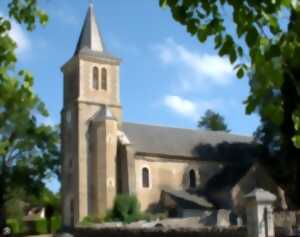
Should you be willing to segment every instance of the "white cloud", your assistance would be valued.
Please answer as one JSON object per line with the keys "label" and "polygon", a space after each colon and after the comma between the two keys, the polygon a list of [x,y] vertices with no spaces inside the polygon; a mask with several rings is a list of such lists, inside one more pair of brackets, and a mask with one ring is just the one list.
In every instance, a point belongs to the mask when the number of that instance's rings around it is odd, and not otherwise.
{"label": "white cloud", "polygon": [[17,44],[17,53],[21,53],[20,54],[27,52],[31,48],[31,44],[29,39],[26,33],[21,27],[20,25],[13,21],[12,22],[12,27],[10,32],[9,33],[9,34]]}
{"label": "white cloud", "polygon": [[197,120],[207,109],[217,109],[222,107],[223,103],[221,100],[211,100],[193,101],[179,96],[173,95],[166,95],[163,100],[163,104],[174,112],[180,115],[184,116],[193,120]]}
{"label": "white cloud", "polygon": [[[20,25],[13,20],[10,19],[11,25],[11,29],[9,32],[9,36],[16,42],[17,46],[17,54],[22,54],[26,52],[31,49],[31,44],[28,36],[26,32],[22,29]],[[1,11],[0,13],[0,16],[4,17],[4,13],[3,15]]]}
{"label": "white cloud", "polygon": [[234,71],[232,66],[228,60],[224,58],[222,58],[215,54],[199,53],[193,51],[188,49],[182,45],[178,44],[172,38],[168,38],[161,44],[156,46],[155,48],[158,53],[159,58],[163,64],[176,67],[174,68],[178,74],[179,83],[181,88],[185,90],[192,90],[210,87],[215,86],[224,86],[228,85],[231,81]]}
{"label": "white cloud", "polygon": [[172,110],[177,113],[185,116],[193,118],[196,116],[197,116],[197,105],[193,102],[189,100],[176,96],[169,95],[164,98],[164,104]]}
{"label": "white cloud", "polygon": [[43,118],[41,123],[44,125],[48,126],[52,126],[52,127],[56,125],[56,124],[52,118],[50,117],[46,117],[44,118]]}

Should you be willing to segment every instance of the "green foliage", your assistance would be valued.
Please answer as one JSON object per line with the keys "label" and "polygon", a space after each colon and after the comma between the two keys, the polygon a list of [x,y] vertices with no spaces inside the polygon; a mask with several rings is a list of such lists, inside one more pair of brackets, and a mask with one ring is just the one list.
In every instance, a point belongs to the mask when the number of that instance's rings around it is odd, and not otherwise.
{"label": "green foliage", "polygon": [[93,218],[91,216],[88,216],[84,217],[80,224],[84,225],[88,225],[94,223]]}
{"label": "green foliage", "polygon": [[166,218],[168,217],[168,213],[154,213],[144,212],[146,213],[141,213],[139,217],[140,220],[153,221],[157,220],[157,219],[161,220]]}
{"label": "green foliage", "polygon": [[223,131],[228,132],[230,131],[227,126],[224,120],[223,116],[222,116],[218,113],[215,112],[211,110],[207,110],[204,115],[200,120],[198,123],[198,127],[200,128],[204,128],[208,130],[217,131]]}
{"label": "green foliage", "polygon": [[47,232],[47,221],[44,219],[37,219],[39,220],[32,221],[32,222],[34,226],[34,232],[37,234],[47,234],[48,230]]}
{"label": "green foliage", "polygon": [[[115,211],[115,209],[111,210],[109,210],[104,217],[105,218],[98,217],[86,216],[81,222],[82,225],[88,225],[86,226],[96,223],[101,223],[117,221],[122,221],[126,223],[130,223],[136,221],[143,220],[150,221],[154,221],[158,219],[163,219],[168,217],[167,213],[160,213],[154,214],[146,212],[144,213],[138,211],[135,213],[125,215]],[[123,203],[128,201],[122,201],[121,205],[125,205]]]}
{"label": "green foliage", "polygon": [[268,159],[282,171],[273,172],[275,178],[284,187],[290,200],[300,205],[300,100],[300,61],[299,57],[300,49],[300,1],[282,0],[241,1],[227,0],[216,0],[212,1],[202,0],[160,0],[160,5],[171,10],[174,19],[184,26],[191,35],[197,37],[200,43],[212,40],[216,50],[220,56],[228,57],[233,66],[238,78],[249,77],[250,85],[250,94],[244,103],[246,114],[259,113],[261,120],[261,124],[255,133],[255,138],[264,145],[264,153],[261,157]]}
{"label": "green foliage", "polygon": [[[15,20],[20,24],[26,27],[29,31],[33,30],[38,22],[43,25],[47,22],[48,18],[44,11],[39,9],[37,1],[11,0],[7,2],[7,12],[2,8],[3,16],[0,16],[0,122],[0,208],[6,202],[7,196],[11,189],[22,188],[29,194],[37,194],[44,186],[43,180],[50,177],[53,174],[59,174],[59,129],[41,124],[37,121],[37,116],[46,117],[48,113],[43,103],[38,96],[34,93],[33,84],[33,76],[25,70],[16,71],[16,64],[17,60],[15,52],[17,45],[10,36],[11,24],[11,20]],[[0,230],[3,223],[3,213],[0,213]]]}
{"label": "green foliage", "polygon": [[[89,225],[95,223],[102,223],[104,222],[104,218],[98,217],[86,216],[86,218],[85,216],[81,222],[82,225]],[[108,219],[109,221],[109,218]]]}
{"label": "green foliage", "polygon": [[113,210],[108,210],[106,213],[105,217],[103,218],[103,222],[110,222],[114,221],[113,214]]}
{"label": "green foliage", "polygon": [[[262,116],[276,125],[289,124],[293,115],[294,128],[292,132],[283,129],[286,125],[281,126],[281,136],[284,141],[281,148],[286,144],[293,140],[295,146],[300,148],[300,126],[297,125],[297,121],[300,120],[300,115],[297,111],[300,99],[300,84],[298,80],[299,76],[298,70],[300,62],[299,58],[300,46],[300,6],[298,1],[282,0],[271,1],[267,0],[257,1],[243,1],[221,0],[208,1],[206,0],[160,0],[160,6],[166,8],[170,8],[173,18],[185,27],[188,32],[202,43],[210,39],[213,40],[215,48],[220,56],[228,57],[230,61],[234,66],[238,78],[242,78],[246,75],[250,75],[251,83],[253,83],[249,97],[245,102],[246,106],[246,113],[249,114],[259,110]],[[291,89],[295,90],[295,95],[292,100],[287,99],[288,92],[284,88],[284,83],[290,84]],[[270,93],[276,94],[276,96],[268,97]]]}
{"label": "green foliage", "polygon": [[115,219],[122,221],[126,223],[129,223],[140,219],[140,206],[136,196],[124,195],[119,195],[115,198],[114,205],[112,212],[112,218]]}
{"label": "green foliage", "polygon": [[21,231],[20,221],[19,221],[16,219],[8,219],[7,222],[7,224],[10,228],[13,234],[19,234]]}
{"label": "green foliage", "polygon": [[61,227],[62,225],[61,221],[61,217],[59,216],[53,216],[51,219],[51,232],[54,233],[58,231]]}
{"label": "green foliage", "polygon": [[46,13],[38,7],[37,2],[38,1],[31,1],[13,0],[8,4],[9,12],[10,17],[13,17],[19,24],[24,23],[29,31],[31,31],[35,28],[36,22],[38,19],[40,24],[44,25],[48,22],[48,17]]}
{"label": "green foliage", "polygon": [[11,219],[15,219],[20,221],[20,225],[22,224],[21,220],[25,215],[25,210],[30,206],[44,206],[51,205],[54,211],[53,215],[54,215],[51,219],[51,226],[55,231],[59,228],[60,224],[60,199],[58,194],[55,194],[46,188],[43,188],[39,194],[40,195],[31,194],[33,195],[28,195],[23,189],[11,190],[7,195],[7,200],[5,204],[6,217]]}
{"label": "green foliage", "polygon": [[[48,233],[47,226],[47,220],[45,219],[41,219],[30,221],[26,221],[24,222],[20,220],[13,218],[11,218],[7,220],[8,227],[9,226],[12,230],[13,234],[20,234],[24,233],[31,234],[46,234]],[[59,216],[55,216],[51,218],[51,232],[54,233],[58,231],[61,227],[61,217]]]}
{"label": "green foliage", "polygon": [[41,205],[45,207],[50,206],[51,206],[54,212],[53,215],[57,215],[60,214],[60,196],[58,193],[56,194],[51,191],[47,188],[45,187],[44,189],[43,187],[37,195],[32,195],[25,199],[27,201],[32,205]]}
{"label": "green foliage", "polygon": [[11,190],[7,195],[7,200],[5,203],[5,209],[7,217],[8,218],[15,218],[19,220],[20,220],[24,217],[25,213],[24,211],[25,205],[24,199],[26,195],[24,190],[22,189],[13,189],[15,190]]}

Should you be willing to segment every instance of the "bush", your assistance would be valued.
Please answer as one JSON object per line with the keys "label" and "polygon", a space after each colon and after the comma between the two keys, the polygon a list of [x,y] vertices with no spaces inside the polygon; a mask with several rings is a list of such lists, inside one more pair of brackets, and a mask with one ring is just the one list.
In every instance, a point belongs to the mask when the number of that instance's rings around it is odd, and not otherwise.
{"label": "bush", "polygon": [[34,232],[38,234],[47,234],[48,230],[47,229],[47,223],[46,219],[40,219],[33,221],[34,225]]}
{"label": "bush", "polygon": [[51,232],[54,233],[58,231],[61,227],[61,217],[59,216],[55,216],[51,218]]}
{"label": "bush", "polygon": [[93,223],[93,220],[91,216],[87,216],[85,217],[84,217],[82,221],[80,223],[83,225],[88,225]]}
{"label": "bush", "polygon": [[140,214],[140,206],[136,196],[124,195],[118,195],[115,200],[114,202],[114,206],[112,212],[112,218],[115,220],[119,220],[128,223],[139,220],[141,215]]}
{"label": "bush", "polygon": [[[11,218],[7,220],[7,225],[10,227],[13,234],[18,234],[22,233],[31,234],[46,234],[48,233],[47,224],[47,220],[45,219],[40,219],[31,221],[27,221],[23,222],[13,218]],[[55,216],[51,218],[51,232],[54,233],[58,231],[61,227],[61,217],[59,216]]]}
{"label": "bush", "polygon": [[167,213],[161,212],[163,213],[157,213],[153,214],[153,213],[146,212],[142,214],[141,215],[141,219],[148,221],[154,221],[158,219],[160,220],[164,219],[168,217]]}
{"label": "bush", "polygon": [[22,197],[26,197],[25,192],[22,188],[13,188],[8,190],[7,199],[7,200],[4,204],[5,211],[6,213],[6,217],[9,219],[15,219],[20,220],[24,217],[25,213],[24,210],[26,206],[25,202],[22,199]]}
{"label": "bush", "polygon": [[13,234],[17,234],[20,233],[21,229],[20,231],[20,222],[16,219],[10,218],[12,219],[8,219],[7,222],[7,224],[10,228]]}
{"label": "bush", "polygon": [[112,222],[113,220],[113,211],[112,210],[108,210],[104,218],[104,222]]}
{"label": "bush", "polygon": [[94,223],[103,223],[104,221],[104,219],[100,217],[98,217],[86,216],[86,218],[85,216],[81,222],[82,225],[88,225]]}
{"label": "bush", "polygon": [[22,227],[21,232],[27,234],[33,235],[34,234],[46,234],[47,232],[47,221],[44,219],[39,219],[35,220],[27,220],[22,223]]}

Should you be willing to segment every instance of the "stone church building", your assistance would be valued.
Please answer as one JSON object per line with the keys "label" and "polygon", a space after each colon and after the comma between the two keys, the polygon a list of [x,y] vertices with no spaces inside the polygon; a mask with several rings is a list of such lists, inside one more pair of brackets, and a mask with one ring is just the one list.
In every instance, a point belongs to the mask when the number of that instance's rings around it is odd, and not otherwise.
{"label": "stone church building", "polygon": [[[63,88],[62,131],[62,149],[63,153],[62,166],[63,221],[65,225],[73,225],[79,223],[85,216],[103,216],[113,205],[114,199],[117,194],[136,194],[143,211],[151,211],[159,208],[163,205],[173,210],[180,206],[182,216],[192,215],[195,210],[217,206],[205,191],[208,183],[211,191],[221,183],[214,179],[219,176],[225,182],[237,169],[228,167],[230,160],[242,156],[243,146],[251,146],[252,138],[223,132],[204,131],[129,123],[122,120],[122,105],[120,99],[120,84],[119,71],[121,60],[113,56],[107,51],[100,31],[97,25],[93,5],[90,4],[74,54],[68,62],[62,66],[62,70],[64,77]],[[240,174],[216,190],[219,196],[224,187],[230,187],[225,196],[230,198],[240,192],[241,188],[234,189],[244,174],[249,173],[251,156],[252,152],[247,152],[245,156],[249,158]],[[228,175],[221,174],[225,169],[229,170]],[[233,157],[231,149],[237,145]]]}

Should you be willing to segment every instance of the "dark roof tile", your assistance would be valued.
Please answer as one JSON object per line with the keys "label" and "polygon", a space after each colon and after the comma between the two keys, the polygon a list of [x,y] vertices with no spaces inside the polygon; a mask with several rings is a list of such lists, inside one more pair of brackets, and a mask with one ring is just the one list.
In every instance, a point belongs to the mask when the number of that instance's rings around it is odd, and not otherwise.
{"label": "dark roof tile", "polygon": [[129,140],[137,152],[153,154],[157,154],[173,156],[190,157],[199,157],[200,155],[199,148],[207,146],[214,148],[223,143],[231,144],[236,143],[245,143],[250,144],[253,139],[252,137],[232,134],[224,132],[195,130],[189,129],[166,127],[150,125],[128,123],[124,123],[122,128]]}

